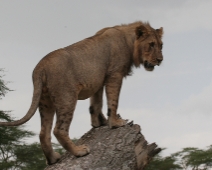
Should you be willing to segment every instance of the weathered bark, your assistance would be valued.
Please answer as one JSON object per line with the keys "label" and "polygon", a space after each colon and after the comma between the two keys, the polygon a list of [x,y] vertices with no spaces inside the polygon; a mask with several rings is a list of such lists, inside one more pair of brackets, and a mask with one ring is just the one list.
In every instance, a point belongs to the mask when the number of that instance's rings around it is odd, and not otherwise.
{"label": "weathered bark", "polygon": [[53,165],[47,167],[45,170],[142,170],[146,166],[153,156],[160,152],[162,150],[154,143],[148,145],[144,137],[140,132],[140,126],[131,124],[125,125],[126,126],[115,129],[111,129],[107,126],[97,128],[93,128],[79,139],[76,145],[85,144],[90,145],[91,153],[83,157],[76,157],[69,153],[66,153],[59,162]]}

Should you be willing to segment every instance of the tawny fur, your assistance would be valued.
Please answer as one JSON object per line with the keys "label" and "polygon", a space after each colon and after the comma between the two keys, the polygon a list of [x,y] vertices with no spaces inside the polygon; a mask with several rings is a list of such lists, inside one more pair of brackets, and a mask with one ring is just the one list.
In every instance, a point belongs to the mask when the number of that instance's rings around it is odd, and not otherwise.
{"label": "tawny fur", "polygon": [[[159,65],[163,59],[162,52],[162,42],[161,40],[163,32],[162,28],[155,30],[148,23],[136,22],[135,23],[105,28],[99,31],[93,36],[71,45],[52,52],[45,56],[37,65],[34,70],[33,75],[34,92],[31,106],[27,114],[21,119],[14,122],[1,122],[0,126],[15,126],[23,124],[33,116],[38,106],[41,118],[41,126],[40,139],[42,148],[48,164],[56,163],[60,159],[60,155],[53,151],[51,143],[51,131],[54,114],[56,113],[56,125],[54,129],[54,134],[62,146],[68,151],[72,153],[76,156],[82,156],[89,153],[89,147],[84,145],[76,147],[69,137],[69,127],[71,123],[77,100],[82,100],[90,98],[90,105],[91,123],[93,127],[97,127],[108,124],[111,129],[125,125],[126,121],[117,116],[118,100],[123,78],[129,75],[133,66],[138,67],[142,64],[148,71],[152,71],[155,65]],[[108,110],[108,122],[102,112],[102,96],[104,86],[106,91]]]}

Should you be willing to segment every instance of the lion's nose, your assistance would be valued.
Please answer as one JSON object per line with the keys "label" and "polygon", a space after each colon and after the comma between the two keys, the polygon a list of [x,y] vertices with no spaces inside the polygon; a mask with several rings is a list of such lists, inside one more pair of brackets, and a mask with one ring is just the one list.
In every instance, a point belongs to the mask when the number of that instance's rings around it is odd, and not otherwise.
{"label": "lion's nose", "polygon": [[161,57],[157,58],[157,61],[160,63],[163,59],[164,58]]}

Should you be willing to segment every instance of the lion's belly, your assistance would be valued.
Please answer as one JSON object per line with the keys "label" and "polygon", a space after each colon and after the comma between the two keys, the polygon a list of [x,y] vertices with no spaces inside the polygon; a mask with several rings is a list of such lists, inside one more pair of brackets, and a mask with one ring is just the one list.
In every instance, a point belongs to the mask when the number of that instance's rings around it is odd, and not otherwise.
{"label": "lion's belly", "polygon": [[78,78],[78,83],[79,81],[78,87],[80,90],[79,94],[78,95],[78,100],[84,100],[91,97],[92,96],[100,89],[104,86],[104,80],[105,74],[101,74],[102,71],[96,70],[98,71],[92,71],[97,73],[95,75],[91,73],[86,74],[82,75],[81,73],[81,78],[79,75]]}
{"label": "lion's belly", "polygon": [[102,87],[102,82],[100,82],[97,84],[98,83],[88,85],[88,84],[81,85],[81,89],[78,95],[78,100],[84,100],[91,97],[92,96]]}
{"label": "lion's belly", "polygon": [[85,89],[86,90],[81,90],[78,96],[78,100],[84,100],[92,96],[95,92],[93,90]]}

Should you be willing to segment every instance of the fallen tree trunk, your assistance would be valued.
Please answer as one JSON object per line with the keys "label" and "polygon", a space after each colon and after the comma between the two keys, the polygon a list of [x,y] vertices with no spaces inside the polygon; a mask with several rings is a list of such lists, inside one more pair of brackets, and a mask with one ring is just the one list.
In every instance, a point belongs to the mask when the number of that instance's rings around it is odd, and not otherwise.
{"label": "fallen tree trunk", "polygon": [[103,126],[98,128],[93,128],[79,139],[76,144],[78,145],[83,144],[90,146],[91,152],[87,155],[83,157],[76,157],[71,154],[67,152],[58,163],[47,167],[45,170],[143,170],[144,168],[155,155],[162,150],[154,143],[148,145],[144,137],[140,132],[141,130],[139,125],[135,125],[134,126],[132,122],[122,127],[115,129],[111,129],[107,126]]}

